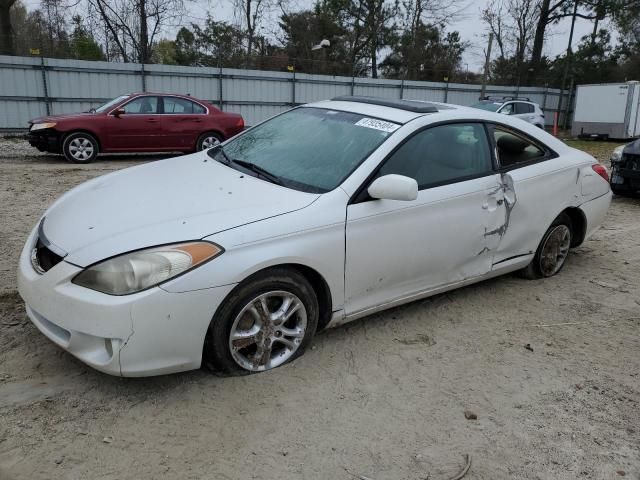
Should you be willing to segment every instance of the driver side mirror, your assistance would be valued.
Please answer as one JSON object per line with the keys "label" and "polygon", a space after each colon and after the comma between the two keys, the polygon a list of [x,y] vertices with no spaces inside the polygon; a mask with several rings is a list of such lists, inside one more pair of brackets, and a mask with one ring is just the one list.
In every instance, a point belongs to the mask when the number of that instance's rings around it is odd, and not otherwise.
{"label": "driver side mirror", "polygon": [[416,180],[406,176],[394,174],[389,174],[378,178],[369,186],[367,191],[372,198],[379,199],[406,201],[412,201],[416,199],[418,195],[418,185]]}
{"label": "driver side mirror", "polygon": [[118,117],[126,113],[125,109],[123,108],[117,108],[113,113],[114,116]]}

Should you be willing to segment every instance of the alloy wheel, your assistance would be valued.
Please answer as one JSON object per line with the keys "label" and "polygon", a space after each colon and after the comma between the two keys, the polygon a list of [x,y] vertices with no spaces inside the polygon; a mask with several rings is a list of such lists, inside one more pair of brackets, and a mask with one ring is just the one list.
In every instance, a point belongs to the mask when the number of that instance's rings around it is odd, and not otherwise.
{"label": "alloy wheel", "polygon": [[236,317],[232,325],[229,337],[229,347],[234,361],[242,368],[251,371],[262,371],[274,368],[284,363],[294,355],[300,346],[306,333],[307,323],[307,311],[302,301],[294,294],[284,291],[270,291],[256,297],[247,303]]}
{"label": "alloy wheel", "polygon": [[202,140],[201,147],[202,150],[206,150],[215,146],[221,143],[219,139],[217,137],[213,136],[207,136]]}
{"label": "alloy wheel", "polygon": [[69,152],[74,159],[81,162],[86,161],[91,158],[94,152],[94,147],[91,141],[84,137],[75,137],[69,144]]}
{"label": "alloy wheel", "polygon": [[547,237],[540,254],[540,270],[544,277],[548,277],[553,275],[561,269],[569,253],[571,238],[571,231],[567,225],[561,224],[552,229]]}

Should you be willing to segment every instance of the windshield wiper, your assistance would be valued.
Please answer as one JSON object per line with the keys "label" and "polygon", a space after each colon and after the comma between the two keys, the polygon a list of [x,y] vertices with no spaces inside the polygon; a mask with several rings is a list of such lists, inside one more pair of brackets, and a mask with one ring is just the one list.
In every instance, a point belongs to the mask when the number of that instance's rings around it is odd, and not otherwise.
{"label": "windshield wiper", "polygon": [[249,170],[264,178],[272,183],[279,185],[283,185],[281,178],[276,175],[253,163],[242,160],[233,159],[231,162]]}

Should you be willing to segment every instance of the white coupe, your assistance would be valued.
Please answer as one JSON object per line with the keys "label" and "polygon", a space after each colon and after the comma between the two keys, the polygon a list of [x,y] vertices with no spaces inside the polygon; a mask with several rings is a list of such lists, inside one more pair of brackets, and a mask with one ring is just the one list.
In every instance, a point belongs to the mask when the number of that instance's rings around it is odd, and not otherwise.
{"label": "white coupe", "polygon": [[388,308],[520,269],[526,278],[548,277],[560,271],[571,248],[580,245],[602,222],[612,198],[605,169],[593,158],[524,121],[486,111],[443,104],[358,97],[341,97],[288,110],[207,151],[137,166],[91,180],[66,193],[48,209],[29,236],[19,262],[19,289],[31,321],[52,341],[92,367],[115,376],[148,376],[195,369],[204,364],[216,371],[231,374],[271,370],[301,355],[316,332]]}

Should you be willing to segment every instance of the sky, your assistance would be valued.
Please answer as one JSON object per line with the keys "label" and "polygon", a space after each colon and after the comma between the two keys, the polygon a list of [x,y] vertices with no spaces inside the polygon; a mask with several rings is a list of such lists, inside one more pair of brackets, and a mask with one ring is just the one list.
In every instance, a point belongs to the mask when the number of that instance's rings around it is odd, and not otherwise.
{"label": "sky", "polygon": [[[462,57],[463,68],[467,68],[471,71],[481,71],[484,64],[484,58],[487,41],[487,32],[486,27],[480,19],[480,13],[493,0],[456,0],[461,3],[454,20],[446,29],[451,30],[456,30],[460,32],[462,40],[468,42],[469,46]],[[202,23],[209,12],[216,20],[233,21],[233,13],[232,0],[185,0],[187,11],[182,20],[182,24]],[[552,57],[562,53],[567,49],[571,20],[568,18],[556,25],[551,27],[545,46],[544,54]],[[593,26],[591,21],[577,18],[572,46],[575,48],[583,36],[591,33]],[[311,6],[313,0],[288,0],[289,8],[293,11]],[[39,6],[39,0],[22,0],[30,10]],[[167,31],[165,36],[174,37],[179,28],[178,24]],[[274,18],[270,23],[274,25],[278,12],[273,12]]]}

